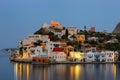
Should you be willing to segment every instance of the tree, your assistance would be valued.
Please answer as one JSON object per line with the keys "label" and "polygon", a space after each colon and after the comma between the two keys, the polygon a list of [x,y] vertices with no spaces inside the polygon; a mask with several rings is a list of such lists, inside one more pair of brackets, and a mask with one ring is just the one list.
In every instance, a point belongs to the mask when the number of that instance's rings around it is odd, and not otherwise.
{"label": "tree", "polygon": [[62,39],[66,39],[66,35],[62,35],[61,39],[62,37]]}
{"label": "tree", "polygon": [[76,38],[76,36],[74,34],[70,37],[72,38]]}
{"label": "tree", "polygon": [[68,29],[66,29],[65,34],[67,40],[68,38]]}
{"label": "tree", "polygon": [[58,36],[56,35],[51,35],[50,38],[51,41],[54,41],[59,40]]}
{"label": "tree", "polygon": [[35,34],[43,34],[43,28],[40,28],[39,30],[34,33]]}
{"label": "tree", "polygon": [[38,40],[32,44],[36,45],[34,46],[40,46],[42,42],[41,40]]}
{"label": "tree", "polygon": [[93,40],[92,40],[88,43],[94,46],[95,45],[97,45],[97,42]]}
{"label": "tree", "polygon": [[50,31],[48,34],[48,35],[52,36],[50,35],[54,35],[54,33]]}

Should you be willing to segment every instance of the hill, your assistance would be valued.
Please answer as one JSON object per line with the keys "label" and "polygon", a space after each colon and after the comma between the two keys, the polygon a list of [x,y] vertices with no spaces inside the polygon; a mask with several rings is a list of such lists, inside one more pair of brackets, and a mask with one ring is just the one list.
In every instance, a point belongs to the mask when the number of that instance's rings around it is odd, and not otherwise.
{"label": "hill", "polygon": [[114,30],[113,29],[113,33],[118,34],[120,34],[120,21],[116,26]]}

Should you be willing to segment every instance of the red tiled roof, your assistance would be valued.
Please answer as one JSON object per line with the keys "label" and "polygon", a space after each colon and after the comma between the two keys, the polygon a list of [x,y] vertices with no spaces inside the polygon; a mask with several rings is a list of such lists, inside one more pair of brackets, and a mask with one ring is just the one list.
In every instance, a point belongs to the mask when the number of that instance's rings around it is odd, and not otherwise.
{"label": "red tiled roof", "polygon": [[63,52],[63,50],[64,49],[60,48],[57,47],[53,49],[53,52]]}

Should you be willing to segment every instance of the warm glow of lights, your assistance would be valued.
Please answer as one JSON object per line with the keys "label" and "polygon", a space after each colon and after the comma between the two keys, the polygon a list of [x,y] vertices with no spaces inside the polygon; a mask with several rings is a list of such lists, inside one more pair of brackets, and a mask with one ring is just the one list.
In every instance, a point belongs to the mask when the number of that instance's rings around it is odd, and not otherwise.
{"label": "warm glow of lights", "polygon": [[80,74],[81,70],[81,66],[76,65],[75,68],[75,80],[78,80],[78,78]]}
{"label": "warm glow of lights", "polygon": [[82,66],[76,65],[72,66],[70,68],[70,77],[73,78],[75,79],[73,80],[78,80],[82,70]]}
{"label": "warm glow of lights", "polygon": [[42,45],[41,48],[45,49],[47,47],[44,45]]}
{"label": "warm glow of lights", "polygon": [[30,73],[30,64],[16,63],[14,65],[15,75],[14,79],[17,80],[23,80],[23,76],[25,79],[26,80],[30,80],[30,76],[31,78]]}
{"label": "warm glow of lights", "polygon": [[70,55],[73,59],[75,55],[74,52],[70,52]]}
{"label": "warm glow of lights", "polygon": [[70,52],[70,56],[73,58],[79,59],[83,59],[84,57],[84,53],[78,52]]}
{"label": "warm glow of lights", "polygon": [[115,57],[115,55],[113,55],[112,58],[113,60]]}
{"label": "warm glow of lights", "polygon": [[18,74],[18,63],[15,63],[14,67],[15,73],[15,80],[17,80]]}
{"label": "warm glow of lights", "polygon": [[30,75],[29,77],[30,74],[30,70],[29,72],[30,68],[29,64],[27,64],[27,80],[29,80]]}
{"label": "warm glow of lights", "polygon": [[116,80],[116,65],[115,63],[113,67],[114,69],[114,80]]}
{"label": "warm glow of lights", "polygon": [[28,53],[23,53],[23,57],[21,58],[28,58],[28,56],[29,58]]}
{"label": "warm glow of lights", "polygon": [[74,66],[70,66],[70,77],[73,78],[74,70],[73,71]]}
{"label": "warm glow of lights", "polygon": [[44,73],[44,80],[46,80],[46,69],[45,67],[43,73],[44,71],[43,75]]}
{"label": "warm glow of lights", "polygon": [[23,67],[21,62],[20,65],[20,72],[19,70],[20,74],[20,78],[22,78],[22,73]]}

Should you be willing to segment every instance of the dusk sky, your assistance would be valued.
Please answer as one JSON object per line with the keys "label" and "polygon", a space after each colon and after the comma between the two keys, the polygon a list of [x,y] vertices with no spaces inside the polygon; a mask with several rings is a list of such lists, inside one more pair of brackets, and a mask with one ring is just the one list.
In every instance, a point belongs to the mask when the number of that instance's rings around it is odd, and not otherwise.
{"label": "dusk sky", "polygon": [[30,34],[32,34],[41,27],[42,24],[45,23],[50,24],[50,22],[53,18],[56,21],[60,21],[63,26],[67,27],[71,26],[72,27],[77,27],[77,29],[83,29],[86,25],[88,30],[91,27],[96,27],[96,31],[100,31],[107,30],[107,32],[112,32],[118,22],[120,22],[120,0],[1,0],[0,3],[0,49],[5,48],[13,48],[17,47],[18,43],[21,39],[25,38]]}

